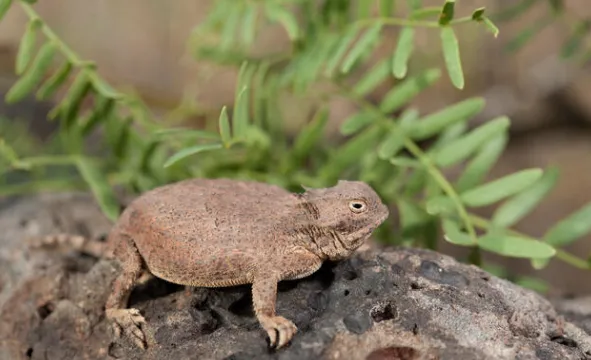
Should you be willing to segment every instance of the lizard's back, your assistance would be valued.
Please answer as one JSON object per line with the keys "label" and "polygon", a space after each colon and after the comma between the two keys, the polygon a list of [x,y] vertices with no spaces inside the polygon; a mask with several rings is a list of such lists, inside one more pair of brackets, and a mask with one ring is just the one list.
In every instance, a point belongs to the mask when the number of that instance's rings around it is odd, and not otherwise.
{"label": "lizard's back", "polygon": [[278,243],[280,239],[273,236],[278,227],[289,217],[289,212],[296,202],[296,197],[282,188],[262,183],[224,179],[192,179],[160,187],[146,193],[135,200],[125,211],[120,227],[134,242],[150,271],[160,277],[174,282],[202,286],[209,286],[203,282],[219,279],[215,286],[230,285],[247,282],[244,277],[258,260],[265,257],[261,255],[283,245]]}

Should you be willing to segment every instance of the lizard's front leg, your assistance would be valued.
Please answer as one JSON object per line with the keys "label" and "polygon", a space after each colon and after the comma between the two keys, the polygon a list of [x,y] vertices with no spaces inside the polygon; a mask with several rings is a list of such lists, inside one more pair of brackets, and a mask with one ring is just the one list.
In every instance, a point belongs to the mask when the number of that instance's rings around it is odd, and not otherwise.
{"label": "lizard's front leg", "polygon": [[254,277],[252,292],[254,308],[257,318],[261,325],[267,333],[269,337],[271,347],[279,348],[288,343],[296,332],[297,328],[293,322],[281,316],[277,316],[275,312],[275,308],[277,292],[277,284],[280,279],[279,274],[267,273],[262,273]]}
{"label": "lizard's front leg", "polygon": [[271,263],[267,264],[256,272],[253,281],[252,294],[255,313],[261,325],[268,334],[270,341],[270,345],[279,348],[288,343],[297,332],[297,328],[293,322],[281,316],[277,316],[275,312],[276,299],[277,295],[277,284],[280,280],[287,279],[297,279],[310,275],[320,268],[322,261],[320,258],[304,249],[298,247],[290,249],[284,254],[278,257]]}

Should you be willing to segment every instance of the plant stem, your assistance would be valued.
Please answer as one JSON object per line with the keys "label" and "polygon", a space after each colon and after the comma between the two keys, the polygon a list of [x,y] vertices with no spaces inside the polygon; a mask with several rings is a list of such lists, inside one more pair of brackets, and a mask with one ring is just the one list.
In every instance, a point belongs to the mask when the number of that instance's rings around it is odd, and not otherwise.
{"label": "plant stem", "polygon": [[[389,25],[400,26],[415,27],[438,28],[442,26],[436,21],[421,21],[402,18],[386,17],[376,17],[372,18],[366,18],[357,21],[352,25],[358,27],[362,27],[374,25],[380,23],[383,25]],[[469,16],[450,21],[449,25],[454,25],[471,22],[474,20]]]}
{"label": "plant stem", "polygon": [[353,26],[362,27],[374,25],[380,23],[384,25],[404,26],[415,27],[439,28],[438,22],[430,21],[420,21],[401,18],[375,17],[373,18],[367,18],[356,21]]}
{"label": "plant stem", "polygon": [[451,184],[433,163],[429,157],[424,153],[417,144],[409,138],[405,138],[405,146],[413,156],[419,159],[432,177],[438,184],[441,188],[450,198],[454,203],[459,215],[465,224],[468,233],[475,244],[477,244],[477,236],[469,216],[459,196]]}
{"label": "plant stem", "polygon": [[[587,270],[591,268],[591,264],[587,261],[561,249],[556,249],[556,257],[561,260],[571,265],[580,269],[585,269]],[[476,215],[470,214],[469,216],[473,224],[477,227],[487,230],[491,227],[490,221]],[[508,229],[507,232],[512,235],[531,240],[537,241],[541,241],[541,240],[511,229]]]}

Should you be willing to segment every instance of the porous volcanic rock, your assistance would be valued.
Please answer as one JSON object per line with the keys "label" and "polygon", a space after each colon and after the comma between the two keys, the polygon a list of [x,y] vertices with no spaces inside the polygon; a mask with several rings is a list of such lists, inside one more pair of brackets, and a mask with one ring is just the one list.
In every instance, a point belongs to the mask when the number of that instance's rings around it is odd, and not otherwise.
{"label": "porous volcanic rock", "polygon": [[109,328],[104,318],[104,303],[118,268],[118,264],[75,253],[31,252],[23,246],[25,237],[39,233],[76,232],[95,237],[105,233],[109,226],[89,196],[81,194],[38,196],[0,202],[0,268],[0,359],[199,359],[367,359],[591,359],[591,338],[584,330],[565,320],[544,297],[489,274],[474,266],[459,263],[452,258],[432,251],[403,248],[363,250],[347,261],[326,264],[316,273],[304,280],[280,282],[277,306],[278,313],[294,321],[300,330],[290,345],[278,351],[268,350],[266,337],[253,316],[249,286],[220,289],[188,289],[149,276],[135,289],[130,299],[130,305],[138,308],[146,318],[149,347],[145,351],[135,348],[126,339],[112,343]]}

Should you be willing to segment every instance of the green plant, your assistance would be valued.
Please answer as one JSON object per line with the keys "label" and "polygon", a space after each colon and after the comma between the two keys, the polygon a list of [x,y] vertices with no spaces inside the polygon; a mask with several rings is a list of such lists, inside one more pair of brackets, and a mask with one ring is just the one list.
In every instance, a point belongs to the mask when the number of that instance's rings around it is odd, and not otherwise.
{"label": "green plant", "polygon": [[[440,79],[443,72],[437,68],[409,70],[409,60],[415,55],[414,32],[417,27],[427,27],[441,38],[443,63],[450,82],[460,90],[465,84],[455,26],[476,26],[497,35],[498,30],[481,7],[468,16],[456,18],[454,1],[448,0],[440,7],[422,7],[420,0],[408,1],[410,11],[407,17],[394,16],[395,1],[301,0],[282,1],[216,0],[206,20],[193,30],[188,49],[198,61],[240,68],[234,104],[221,110],[220,116],[209,117],[204,129],[175,128],[154,116],[138,96],[115,90],[100,77],[94,64],[79,57],[45,24],[28,1],[15,1],[25,10],[30,20],[19,49],[15,70],[21,76],[6,96],[6,102],[18,101],[35,90],[38,98],[50,98],[60,86],[69,88],[49,116],[60,121],[61,152],[54,155],[21,157],[5,142],[0,143],[0,152],[11,166],[4,171],[27,170],[48,166],[76,168],[84,181],[62,178],[33,180],[29,189],[61,188],[88,184],[106,215],[115,220],[120,211],[112,189],[117,184],[136,194],[162,184],[191,177],[226,177],[256,179],[297,191],[302,186],[331,186],[338,178],[356,178],[369,182],[388,203],[399,207],[400,227],[395,232],[392,219],[377,231],[377,238],[392,243],[435,248],[441,229],[447,242],[471,248],[470,261],[481,265],[480,252],[484,250],[507,256],[529,259],[535,268],[542,268],[554,257],[582,269],[591,269],[591,263],[561,249],[591,231],[591,203],[552,227],[541,240],[510,230],[512,226],[528,214],[547,195],[558,179],[557,169],[527,169],[484,183],[486,176],[506,147],[509,118],[498,117],[470,130],[467,122],[485,106],[482,98],[469,98],[430,114],[421,114],[408,103]],[[280,99],[284,96],[318,99],[310,120],[294,135],[284,129]],[[289,51],[256,56],[249,52],[261,27],[276,24],[288,34],[292,46]],[[345,120],[339,129],[345,140],[326,137],[325,130],[329,115],[328,101],[341,97],[357,105],[358,111]],[[390,55],[376,55],[375,50],[391,27],[400,28],[397,44]],[[88,149],[85,140],[94,131],[102,132],[106,148]],[[500,203],[491,220],[475,216],[470,209]],[[395,83],[377,104],[367,97],[380,84]],[[443,174],[448,167],[463,165],[461,175],[452,181]],[[0,0],[0,17],[12,1]],[[43,35],[43,46],[37,52],[34,45],[39,35]],[[91,109],[82,111],[80,105],[83,100],[92,101]],[[6,186],[2,193],[14,193],[20,189]],[[367,62],[378,57],[378,61],[366,71]]]}
{"label": "green plant", "polygon": [[537,8],[544,7],[549,11],[540,12],[535,21],[528,22],[516,36],[508,42],[506,49],[513,52],[517,51],[526,45],[543,30],[552,25],[558,22],[567,28],[568,37],[561,47],[559,54],[561,58],[566,59],[573,60],[583,64],[591,60],[591,47],[588,40],[588,36],[591,30],[591,19],[585,18],[575,15],[573,11],[568,11],[563,0],[524,0],[515,2],[498,12],[493,18],[497,23],[510,21],[521,17]]}

